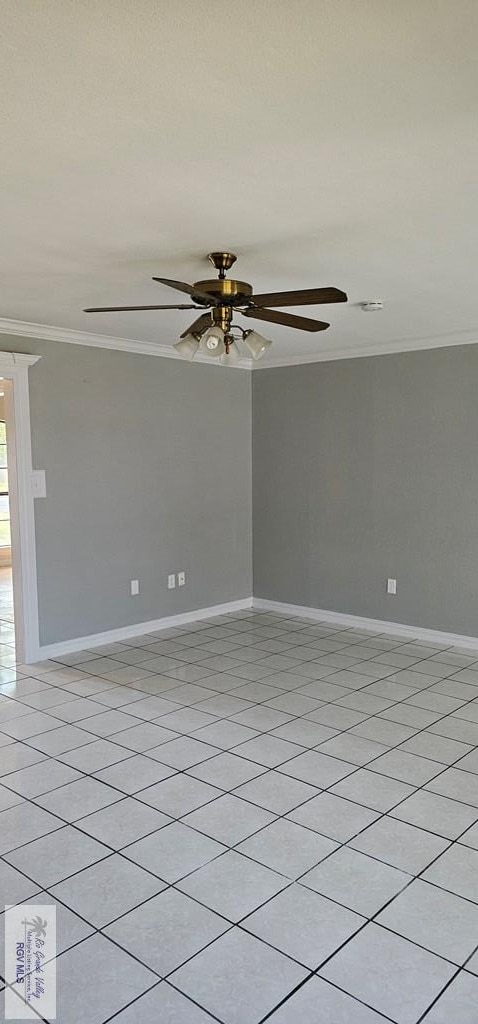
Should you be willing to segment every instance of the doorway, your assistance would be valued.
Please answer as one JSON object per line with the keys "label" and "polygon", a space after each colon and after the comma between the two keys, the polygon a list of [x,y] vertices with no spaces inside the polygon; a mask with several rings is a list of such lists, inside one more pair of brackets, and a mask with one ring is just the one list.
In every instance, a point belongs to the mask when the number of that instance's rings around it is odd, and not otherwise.
{"label": "doorway", "polygon": [[15,665],[15,634],[11,545],[11,531],[8,474],[8,457],[7,434],[5,407],[5,381],[0,378],[0,668],[9,668]]}
{"label": "doorway", "polygon": [[22,353],[0,352],[0,669],[13,667],[16,662],[30,664],[41,659],[39,635],[35,532],[34,523],[34,475],[32,465],[28,371],[41,357]]}

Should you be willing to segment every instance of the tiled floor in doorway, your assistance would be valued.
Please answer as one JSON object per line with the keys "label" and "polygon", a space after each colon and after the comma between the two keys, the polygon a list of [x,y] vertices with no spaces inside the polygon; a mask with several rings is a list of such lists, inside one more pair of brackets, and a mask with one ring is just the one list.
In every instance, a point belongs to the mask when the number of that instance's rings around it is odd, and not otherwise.
{"label": "tiled floor in doorway", "polygon": [[244,611],[15,670],[5,662],[0,670],[0,903],[56,903],[58,919],[58,1021],[62,1024],[203,1024],[217,1020],[225,1024],[384,1024],[477,1024],[478,997],[478,651],[435,648],[424,643],[273,614]]}
{"label": "tiled floor in doorway", "polygon": [[10,566],[0,566],[0,667],[11,667],[15,666],[15,655],[14,651],[15,645],[14,620],[12,570]]}

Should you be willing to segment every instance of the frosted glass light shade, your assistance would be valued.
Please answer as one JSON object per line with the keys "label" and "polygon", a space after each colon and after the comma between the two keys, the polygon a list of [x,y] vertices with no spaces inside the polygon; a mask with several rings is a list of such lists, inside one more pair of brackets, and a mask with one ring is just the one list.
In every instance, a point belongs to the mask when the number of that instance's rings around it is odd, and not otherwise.
{"label": "frosted glass light shade", "polygon": [[229,349],[229,353],[224,352],[219,358],[219,362],[223,365],[229,366],[234,365],[240,362],[241,356],[236,343],[234,342],[230,342]]}
{"label": "frosted glass light shade", "polygon": [[191,360],[194,358],[199,348],[199,342],[195,336],[190,334],[183,339],[181,339],[177,342],[173,346],[178,353],[184,358]]}
{"label": "frosted glass light shade", "polygon": [[219,357],[225,352],[224,337],[224,332],[220,326],[212,326],[202,336],[200,344],[201,350],[206,354],[212,357]]}
{"label": "frosted glass light shade", "polygon": [[243,339],[245,345],[253,359],[258,360],[263,356],[272,343],[271,341],[265,338],[255,331],[251,330],[246,333]]}

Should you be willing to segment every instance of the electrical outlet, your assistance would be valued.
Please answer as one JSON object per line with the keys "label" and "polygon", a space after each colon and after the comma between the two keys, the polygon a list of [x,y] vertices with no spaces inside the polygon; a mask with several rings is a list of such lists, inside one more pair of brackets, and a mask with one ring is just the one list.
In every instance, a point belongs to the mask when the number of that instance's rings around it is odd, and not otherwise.
{"label": "electrical outlet", "polygon": [[168,575],[168,589],[175,589],[176,585],[176,577],[174,573]]}
{"label": "electrical outlet", "polygon": [[185,571],[182,571],[178,572],[177,577],[178,587],[183,587],[186,583],[186,575]]}
{"label": "electrical outlet", "polygon": [[46,476],[44,470],[33,470],[31,478],[32,494],[34,498],[46,497]]}
{"label": "electrical outlet", "polygon": [[131,596],[138,596],[139,594],[140,587],[139,586],[139,580],[137,579],[132,579],[130,582],[130,592]]}
{"label": "electrical outlet", "polygon": [[387,581],[387,594],[394,595],[396,595],[397,591],[397,580],[392,578],[388,578]]}

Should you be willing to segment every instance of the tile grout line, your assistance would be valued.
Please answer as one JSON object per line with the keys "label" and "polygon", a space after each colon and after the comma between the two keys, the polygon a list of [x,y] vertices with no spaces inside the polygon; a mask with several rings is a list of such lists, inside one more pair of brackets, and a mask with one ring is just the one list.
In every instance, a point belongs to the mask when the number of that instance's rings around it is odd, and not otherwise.
{"label": "tile grout line", "polygon": [[[214,755],[211,755],[211,758],[206,759],[209,760],[213,758],[214,757],[218,756],[218,754],[225,752],[221,747]],[[359,771],[363,766],[364,768],[368,766],[367,763],[366,765],[362,765],[356,766],[354,772],[350,773],[351,775],[355,773],[355,771]],[[447,770],[452,765],[445,764],[442,772],[438,773],[438,775],[437,777]],[[350,728],[353,728],[353,725],[346,730],[338,730],[337,734],[340,735],[341,735],[345,732],[346,733],[348,732]],[[280,815],[276,816],[275,820],[280,820],[285,817],[285,813],[290,813],[290,811],[289,812],[285,812],[283,815]],[[415,792],[419,791],[427,784],[425,783],[420,787],[415,787],[414,786]],[[289,720],[297,720],[305,716],[291,716],[293,717]],[[374,681],[372,679],[370,683],[365,683],[365,686],[360,689],[362,689],[366,688],[368,685],[372,685]],[[443,718],[438,720],[442,720],[448,717],[453,712],[448,712],[448,714],[441,717]],[[126,798],[127,797],[131,796],[132,798],[136,798],[137,794],[126,794]],[[398,746],[400,746],[400,744],[396,744],[395,747],[389,748],[391,747],[384,747],[384,749],[391,750],[389,749],[394,749]],[[423,731],[424,732],[429,727],[424,727],[423,730],[418,730],[420,731],[416,732],[416,735]],[[463,707],[464,705],[464,703],[472,703],[470,702],[474,699],[472,697],[469,702],[462,702],[461,706]],[[334,702],[324,701],[326,702],[322,702],[323,704],[327,705]],[[432,679],[432,681],[430,684],[430,686],[434,685],[434,682],[436,682],[436,679]],[[183,770],[180,774],[183,774],[187,775],[187,770]],[[66,822],[73,827],[75,827],[75,823]],[[307,684],[309,681],[306,677],[305,680],[304,685],[308,685]],[[293,757],[289,760],[294,760],[296,756],[297,757],[301,755],[293,755]],[[228,792],[229,794],[233,794],[234,790],[229,790]],[[367,717],[370,718],[376,717],[377,716],[371,715]],[[129,760],[129,756],[128,756],[123,760],[125,761]],[[385,817],[386,816],[386,812],[382,814],[381,817]],[[312,748],[308,747],[310,748],[304,748],[304,752],[309,749],[309,750]],[[226,721],[229,719],[225,718],[227,719],[221,719],[221,721]],[[106,739],[106,737],[100,737],[100,739]],[[344,843],[340,845],[342,846],[347,845]],[[331,672],[331,675],[336,674],[333,672]],[[239,843],[243,841],[244,840],[239,840]],[[255,705],[256,707],[262,705],[258,704],[260,705]],[[143,754],[145,752],[139,752],[139,753]],[[134,754],[130,754],[130,756],[134,756]],[[101,771],[103,769],[98,769],[98,771]],[[395,670],[394,671],[394,672],[388,674],[394,674]],[[174,680],[175,684],[177,683],[176,679],[175,681]],[[265,734],[269,734],[265,731],[264,732]],[[316,746],[319,746],[320,748],[321,744],[320,744]],[[289,887],[287,886],[284,888],[286,889]],[[245,685],[247,685],[247,683],[242,684]],[[403,702],[397,702],[398,704]],[[234,750],[234,748],[230,748],[230,749]],[[143,756],[147,756],[147,752],[146,754]],[[309,798],[309,799],[313,799],[313,797]],[[376,820],[380,820],[380,816],[379,818]],[[458,840],[454,840],[455,843]],[[414,755],[417,756],[422,756],[420,755]],[[394,706],[393,704],[389,706]],[[364,719],[365,721],[369,719]],[[279,768],[280,768],[280,766],[276,766]],[[422,659],[425,660],[429,660],[427,659]],[[291,692],[289,691],[284,691],[287,692]],[[321,741],[324,742],[328,742],[326,741]],[[334,756],[332,755],[327,755],[330,756]],[[92,777],[90,776],[85,776],[88,777]],[[453,845],[453,843],[449,844],[452,845]],[[444,677],[442,678],[446,678],[448,677]],[[376,756],[380,756],[382,755],[378,755]],[[465,756],[467,755],[463,755],[461,756]],[[281,763],[285,763],[287,762],[283,762]],[[195,766],[191,766],[191,768],[193,767]],[[84,775],[87,773],[83,773]],[[331,785],[335,785],[335,783]],[[235,787],[233,788],[237,788],[239,787]],[[319,793],[321,792],[319,789]],[[326,791],[328,790],[324,790],[322,791]],[[219,798],[215,798],[213,799],[217,799]],[[175,820],[179,820],[181,819],[177,819]],[[467,831],[466,829],[463,831]],[[254,833],[252,834],[256,834],[258,833]],[[23,845],[27,845],[29,844],[25,844]],[[294,884],[293,882],[290,884]],[[174,884],[172,887],[174,888]],[[428,689],[429,687],[425,688]],[[401,800],[399,803],[402,802]],[[95,738],[98,739],[98,737]],[[122,795],[124,795],[123,792]],[[181,816],[184,817],[184,816],[185,815]],[[337,847],[340,848],[340,847],[341,846]],[[446,848],[449,849],[449,847]],[[206,679],[205,682],[206,684]],[[195,684],[190,684],[193,685]],[[197,702],[200,703],[202,702]],[[103,705],[102,708],[104,707]],[[182,735],[184,734],[179,734]],[[459,758],[458,761],[460,760]],[[59,762],[62,763],[64,762]],[[330,788],[332,787],[327,787]],[[403,798],[406,799],[408,798]],[[302,806],[304,805],[303,803]],[[256,806],[258,805],[253,805]],[[399,805],[394,805],[397,806]],[[260,831],[262,830],[257,830]],[[310,830],[313,831],[315,830]],[[239,844],[234,844],[237,845]],[[195,872],[190,872],[193,873]],[[255,908],[258,909],[260,908]],[[409,941],[411,940],[406,940]],[[274,948],[276,947],[271,947]],[[220,669],[219,671],[221,671]],[[273,672],[272,674],[274,674]],[[207,699],[206,697],[205,699]],[[261,703],[263,703],[262,701]],[[98,713],[100,713],[99,711]],[[64,724],[63,722],[62,724]],[[269,731],[271,731],[270,729]],[[188,735],[187,733],[186,735]],[[314,747],[313,749],[315,749]],[[241,756],[240,754],[239,756]],[[52,759],[54,759],[53,757]],[[369,761],[368,763],[370,763]],[[272,770],[274,770],[273,768]],[[348,775],[347,777],[349,777]],[[121,790],[120,792],[122,792]],[[308,802],[307,800],[306,802]],[[390,809],[392,809],[391,807]],[[79,820],[81,820],[80,818]],[[190,825],[189,827],[191,827]],[[358,834],[360,834],[359,832]],[[425,870],[424,868],[423,870]],[[185,877],[187,877],[186,875]],[[300,884],[299,882],[298,884]],[[180,889],[179,891],[181,891]],[[284,889],[283,891],[285,891]],[[267,900],[266,902],[268,902]],[[382,907],[381,909],[383,909]],[[378,911],[377,913],[379,913]],[[122,914],[121,916],[123,916]],[[246,916],[248,916],[247,914]],[[195,955],[197,955],[196,953]],[[472,955],[471,953],[470,955]],[[354,996],[353,998],[355,998]],[[194,776],[193,777],[194,779]],[[269,1014],[268,1015],[269,1017]]]}

